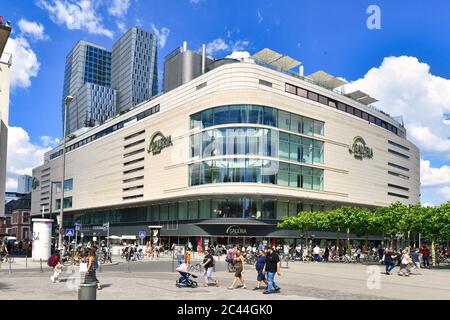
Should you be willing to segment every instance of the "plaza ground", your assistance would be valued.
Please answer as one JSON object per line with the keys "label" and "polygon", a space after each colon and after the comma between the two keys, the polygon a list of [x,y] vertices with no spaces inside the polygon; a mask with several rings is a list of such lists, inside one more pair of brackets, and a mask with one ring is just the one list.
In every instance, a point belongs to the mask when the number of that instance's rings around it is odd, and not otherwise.
{"label": "plaza ground", "polygon": [[[177,272],[172,273],[172,261],[169,257],[161,258],[156,261],[147,260],[129,263],[129,267],[121,258],[113,259],[114,265],[102,266],[102,271],[98,273],[98,278],[104,287],[97,295],[97,300],[109,300],[140,299],[147,300],[170,299],[182,300],[187,299],[201,300],[214,299],[237,300],[243,299],[250,300],[281,299],[293,300],[340,299],[450,299],[450,269],[421,270],[419,275],[412,275],[408,277],[397,276],[398,267],[394,269],[394,274],[389,276],[380,273],[385,269],[383,265],[371,265],[332,263],[314,263],[290,262],[287,268],[283,268],[281,277],[277,276],[276,281],[282,289],[279,294],[263,295],[262,290],[252,291],[256,283],[256,271],[247,265],[244,275],[248,289],[228,290],[233,274],[228,272],[224,261],[218,261],[214,277],[220,281],[220,287],[203,287],[201,276],[197,280],[201,286],[197,288],[176,288],[175,281],[179,276]],[[16,258],[9,273],[9,265],[2,264],[0,272],[0,300],[20,299],[77,300],[76,286],[66,279],[72,275],[65,270],[61,275],[61,282],[54,284],[49,281],[53,271],[44,263],[42,273],[39,263],[28,261],[26,268],[24,259]]]}

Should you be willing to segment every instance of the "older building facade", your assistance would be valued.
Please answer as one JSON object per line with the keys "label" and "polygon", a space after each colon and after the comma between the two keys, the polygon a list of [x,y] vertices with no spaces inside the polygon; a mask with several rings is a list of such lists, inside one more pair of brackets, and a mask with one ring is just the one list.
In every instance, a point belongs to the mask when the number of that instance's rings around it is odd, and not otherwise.
{"label": "older building facade", "polygon": [[[276,224],[283,216],[292,216],[303,210],[327,210],[342,205],[369,207],[389,206],[392,202],[419,203],[419,149],[406,138],[406,130],[392,118],[355,100],[309,81],[253,63],[230,61],[218,64],[203,75],[89,131],[73,140],[67,145],[64,224],[70,226],[80,221],[89,236],[89,227],[111,222],[111,234],[125,235],[147,230],[149,225],[162,225],[161,235],[166,241],[240,243],[278,239],[289,241],[299,237],[297,232],[277,229]],[[33,170],[32,214],[57,213],[60,205],[62,151],[59,147],[49,152],[47,162]]]}

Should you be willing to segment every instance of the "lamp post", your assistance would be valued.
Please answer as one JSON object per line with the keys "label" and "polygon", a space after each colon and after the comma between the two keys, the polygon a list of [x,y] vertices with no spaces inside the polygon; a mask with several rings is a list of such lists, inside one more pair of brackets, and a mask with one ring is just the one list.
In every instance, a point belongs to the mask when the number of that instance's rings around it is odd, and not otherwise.
{"label": "lamp post", "polygon": [[64,200],[64,191],[65,169],[66,147],[66,138],[67,134],[66,129],[67,123],[67,110],[68,104],[72,103],[73,97],[69,95],[65,98],[64,103],[64,109],[63,132],[63,138],[62,161],[62,168],[61,189],[60,212],[60,223],[58,233],[59,233],[58,244],[59,248],[62,248],[62,237],[61,230],[63,226],[63,222]]}

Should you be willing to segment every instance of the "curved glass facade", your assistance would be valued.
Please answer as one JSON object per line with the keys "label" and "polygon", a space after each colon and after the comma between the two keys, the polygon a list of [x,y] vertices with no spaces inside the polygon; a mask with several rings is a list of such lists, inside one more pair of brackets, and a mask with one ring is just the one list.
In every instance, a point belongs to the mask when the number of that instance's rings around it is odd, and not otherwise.
{"label": "curved glass facade", "polygon": [[228,105],[207,109],[195,114],[191,115],[190,120],[190,128],[206,128],[219,125],[243,123],[265,125],[294,132],[313,136],[318,135],[324,136],[324,122],[270,107],[255,105]]}
{"label": "curved glass facade", "polygon": [[300,188],[315,190],[323,190],[323,170],[304,166],[290,164],[271,160],[267,160],[248,158],[229,158],[223,159],[198,162],[189,166],[189,185],[192,186],[215,183],[252,183],[275,184],[280,186]]}
{"label": "curved glass facade", "polygon": [[225,128],[207,130],[190,136],[190,154],[191,158],[198,157],[202,159],[219,156],[234,155],[246,155],[272,157],[301,163],[314,164],[318,163],[323,164],[324,160],[324,144],[322,141],[299,136],[295,134],[290,134],[276,130],[261,128],[239,127],[229,127]]}

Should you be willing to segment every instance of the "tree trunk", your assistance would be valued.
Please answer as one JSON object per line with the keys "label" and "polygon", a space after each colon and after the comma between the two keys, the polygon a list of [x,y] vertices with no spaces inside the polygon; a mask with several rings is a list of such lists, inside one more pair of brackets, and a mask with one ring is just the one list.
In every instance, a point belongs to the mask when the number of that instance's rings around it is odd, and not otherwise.
{"label": "tree trunk", "polygon": [[435,241],[433,240],[431,244],[432,248],[431,247],[432,261],[432,266],[435,267],[436,267],[436,258],[435,245]]}
{"label": "tree trunk", "polygon": [[351,254],[350,245],[350,230],[348,227],[346,231],[347,235],[347,251],[349,255]]}
{"label": "tree trunk", "polygon": [[340,233],[340,227],[337,228],[337,233],[336,248],[336,252],[340,251],[339,250]]}
{"label": "tree trunk", "polygon": [[308,228],[306,227],[304,229],[305,239],[305,243],[307,250],[308,248]]}
{"label": "tree trunk", "polygon": [[385,238],[384,240],[385,236],[384,232],[382,232],[382,236],[381,243],[382,248],[384,249],[384,242]]}
{"label": "tree trunk", "polygon": [[365,245],[365,252],[367,253],[369,252],[368,239],[368,232],[366,232]]}

